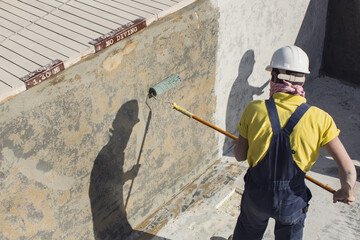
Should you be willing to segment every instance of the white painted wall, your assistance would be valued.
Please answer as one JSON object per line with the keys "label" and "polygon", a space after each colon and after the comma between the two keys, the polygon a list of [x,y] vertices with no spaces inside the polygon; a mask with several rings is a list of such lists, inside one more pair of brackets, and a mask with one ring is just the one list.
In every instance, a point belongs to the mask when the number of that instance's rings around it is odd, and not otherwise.
{"label": "white painted wall", "polygon": [[[312,74],[310,77],[316,77],[320,67],[325,29],[327,1],[316,2],[311,0],[303,1],[287,0],[273,1],[255,0],[251,1],[239,0],[212,0],[213,4],[217,6],[220,14],[219,23],[219,36],[217,58],[217,67],[215,89],[215,93],[217,97],[217,110],[214,116],[214,121],[217,126],[237,135],[236,127],[244,107],[250,100],[268,97],[269,85],[264,89],[262,95],[257,95],[260,87],[269,80],[269,72],[263,70],[269,62],[274,51],[282,46],[295,44],[303,48],[309,54]],[[219,148],[222,149],[225,136],[220,136]]]}

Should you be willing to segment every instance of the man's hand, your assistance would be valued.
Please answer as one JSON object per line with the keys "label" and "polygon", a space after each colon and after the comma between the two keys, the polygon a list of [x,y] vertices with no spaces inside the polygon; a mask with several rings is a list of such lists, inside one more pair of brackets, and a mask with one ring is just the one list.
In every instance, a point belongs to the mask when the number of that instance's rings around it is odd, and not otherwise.
{"label": "man's hand", "polygon": [[137,164],[133,166],[132,169],[124,173],[121,179],[122,180],[122,184],[123,184],[127,181],[130,180],[134,180],[136,176],[137,177],[141,164]]}
{"label": "man's hand", "polygon": [[130,171],[132,177],[135,178],[138,174],[141,164],[137,164],[135,165],[134,165]]}
{"label": "man's hand", "polygon": [[342,202],[346,204],[351,205],[353,204],[355,200],[355,195],[354,197],[353,191],[348,191],[341,189],[340,189],[334,193],[333,196],[333,201],[334,203],[338,202]]}

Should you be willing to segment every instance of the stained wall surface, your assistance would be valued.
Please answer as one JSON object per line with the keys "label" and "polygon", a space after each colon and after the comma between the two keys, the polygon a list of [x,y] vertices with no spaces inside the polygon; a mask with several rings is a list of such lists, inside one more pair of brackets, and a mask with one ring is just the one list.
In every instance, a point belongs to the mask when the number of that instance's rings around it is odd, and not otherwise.
{"label": "stained wall surface", "polygon": [[[322,53],[323,33],[327,2],[311,1],[237,1],[199,0],[187,7],[154,23],[135,35],[77,64],[49,80],[5,102],[0,105],[0,175],[2,192],[0,196],[0,238],[5,239],[111,239],[124,237],[147,217],[182,189],[231,148],[222,136],[173,110],[169,102],[174,102],[204,119],[234,133],[237,121],[246,103],[255,98],[266,98],[268,87],[268,73],[264,71],[274,50],[284,45],[296,44],[307,50],[311,60],[311,72],[317,74]],[[146,100],[148,88],[177,72],[183,79],[183,83],[156,98]]]}
{"label": "stained wall surface", "polygon": [[[216,159],[218,150],[214,131],[207,131],[194,121],[174,110],[167,101],[173,101],[206,119],[210,119],[215,110],[216,97],[213,93],[214,84],[218,27],[218,13],[209,1],[200,1],[153,24],[143,31],[79,63],[50,80],[39,85],[0,105],[0,150],[1,156],[0,239],[29,239],[33,238],[54,239],[111,239],[122,237],[197,176]],[[159,97],[150,99],[146,102],[148,89],[174,73],[178,73],[183,78],[183,83]]]}

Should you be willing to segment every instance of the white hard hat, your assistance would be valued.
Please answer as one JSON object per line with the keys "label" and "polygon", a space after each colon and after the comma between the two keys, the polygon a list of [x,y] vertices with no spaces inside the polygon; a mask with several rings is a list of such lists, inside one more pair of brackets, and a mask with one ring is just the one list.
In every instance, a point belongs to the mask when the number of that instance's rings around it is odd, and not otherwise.
{"label": "white hard hat", "polygon": [[271,71],[274,68],[302,73],[308,74],[310,73],[309,68],[309,59],[306,53],[300,48],[296,46],[287,46],[279,49],[275,51],[272,57],[270,64],[266,68],[267,71]]}

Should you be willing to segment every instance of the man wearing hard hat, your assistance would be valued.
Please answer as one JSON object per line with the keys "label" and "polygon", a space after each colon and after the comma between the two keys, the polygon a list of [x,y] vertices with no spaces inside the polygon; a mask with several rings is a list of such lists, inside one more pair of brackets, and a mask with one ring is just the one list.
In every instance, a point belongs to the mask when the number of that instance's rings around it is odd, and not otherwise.
{"label": "man wearing hard hat", "polygon": [[302,239],[304,222],[311,197],[311,193],[304,183],[305,174],[312,166],[318,158],[321,146],[333,157],[339,168],[341,188],[333,194],[333,201],[351,204],[356,200],[353,193],[356,177],[356,171],[353,163],[338,137],[339,132],[331,116],[319,108],[308,105],[305,98],[305,93],[302,87],[305,81],[305,74],[309,74],[309,58],[301,48],[294,46],[287,46],[276,50],[272,57],[270,65],[265,68],[271,72],[270,89],[270,100],[256,100],[249,103],[243,113],[238,128],[240,135],[236,141],[234,150],[235,156],[238,161],[248,160],[249,168],[245,176],[245,189],[242,197],[241,212],[234,231],[233,240],[246,239],[244,240],[262,239],[270,217],[275,219],[275,239]]}

